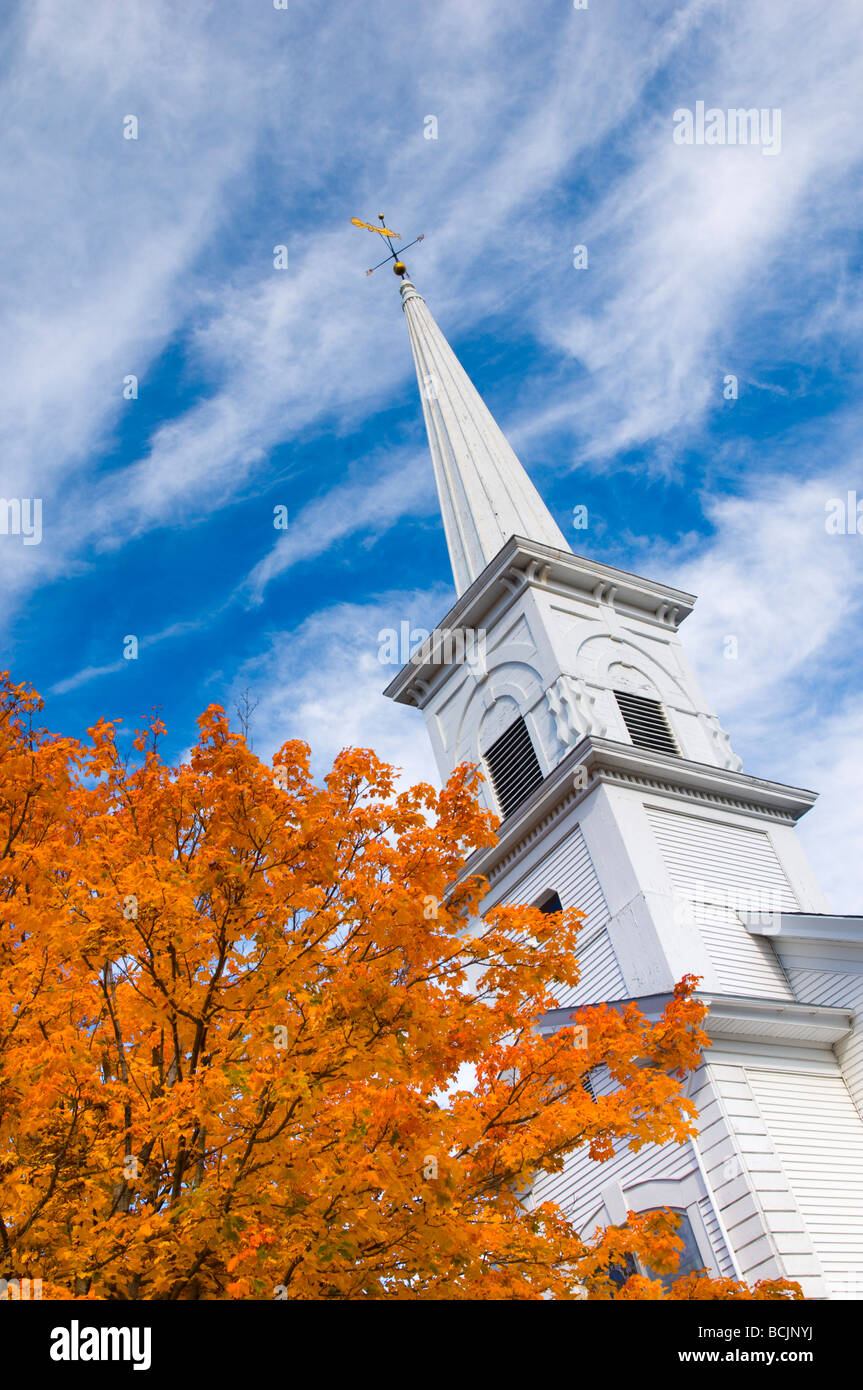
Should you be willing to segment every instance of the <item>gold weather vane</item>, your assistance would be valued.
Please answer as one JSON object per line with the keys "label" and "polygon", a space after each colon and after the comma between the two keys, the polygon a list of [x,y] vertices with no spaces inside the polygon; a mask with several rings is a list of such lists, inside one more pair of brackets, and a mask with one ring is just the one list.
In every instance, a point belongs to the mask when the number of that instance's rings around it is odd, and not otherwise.
{"label": "gold weather vane", "polygon": [[[380,213],[379,220],[383,224],[379,227],[356,218],[351,219],[352,224],[358,227],[372,231],[384,237],[390,248],[390,255],[375,266],[365,272],[368,276],[390,260],[394,261],[393,270],[399,276],[403,276],[407,273],[407,269],[393,245],[391,238],[401,239],[401,235],[391,230],[386,227],[384,215]],[[404,248],[399,248],[402,252],[419,243],[425,238],[423,233]]]}

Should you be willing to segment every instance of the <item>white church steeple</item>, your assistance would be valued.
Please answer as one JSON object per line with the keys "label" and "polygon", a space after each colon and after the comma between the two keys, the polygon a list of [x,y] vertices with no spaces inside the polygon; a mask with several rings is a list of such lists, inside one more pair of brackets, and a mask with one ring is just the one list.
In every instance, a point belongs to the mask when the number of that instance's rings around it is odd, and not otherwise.
{"label": "white church steeple", "polygon": [[[484,660],[454,667],[441,663],[438,652],[418,653],[387,691],[394,699],[422,707],[442,777],[463,761],[484,762],[490,746],[519,718],[525,721],[536,760],[531,776],[547,775],[585,735],[632,743],[631,726],[654,734],[652,746],[704,764],[739,771],[742,766],[701,691],[680,643],[678,627],[691,611],[695,598],[674,588],[619,571],[573,552],[411,281],[403,275],[401,288],[458,599],[440,629],[482,637]],[[482,793],[489,807],[509,814],[512,798],[496,796],[490,777]]]}
{"label": "white church steeple", "polygon": [[[579,942],[580,980],[538,1025],[547,1032],[570,1022],[574,1006],[634,1000],[649,1018],[660,1014],[676,981],[689,972],[700,978],[712,1046],[689,1088],[699,1114],[698,1140],[632,1152],[620,1145],[603,1165],[576,1149],[560,1173],[541,1177],[535,1199],[557,1201],[580,1232],[665,1205],[681,1212],[691,1265],[748,1280],[783,1276],[799,1280],[807,1297],[859,1298],[863,1292],[863,1041],[854,1017],[863,1014],[863,919],[832,917],[793,828],[815,799],[812,793],[747,774],[695,679],[678,633],[696,599],[677,589],[574,554],[409,279],[401,287],[458,598],[433,635],[391,681],[386,695],[421,709],[443,779],[461,762],[479,763],[485,774],[482,799],[502,816],[496,844],[474,855],[466,867],[490,885],[482,909],[513,902],[579,909],[586,915]],[[603,1067],[590,1078],[596,1095],[616,1089]],[[472,638],[454,644],[440,633]]]}
{"label": "white church steeple", "polygon": [[412,282],[402,278],[401,293],[417,374],[439,497],[456,588],[460,595],[470,586],[511,535],[520,535],[562,550],[569,550],[566,540],[481,397],[473,385]]}

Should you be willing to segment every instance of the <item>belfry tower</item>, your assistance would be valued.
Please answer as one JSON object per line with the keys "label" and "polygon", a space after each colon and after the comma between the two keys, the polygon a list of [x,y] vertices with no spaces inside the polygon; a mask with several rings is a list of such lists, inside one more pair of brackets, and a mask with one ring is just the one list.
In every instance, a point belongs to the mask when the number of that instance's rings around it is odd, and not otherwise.
{"label": "belfry tower", "polygon": [[[485,767],[484,801],[503,817],[496,845],[473,856],[468,868],[490,882],[485,907],[507,901],[580,908],[586,915],[580,938],[581,982],[542,1023],[551,1030],[567,1023],[572,1005],[634,1000],[648,1017],[660,1014],[676,981],[688,972],[700,975],[712,1045],[689,1088],[699,1112],[698,1140],[631,1151],[623,1146],[603,1165],[577,1151],[562,1173],[540,1179],[536,1197],[558,1201],[582,1234],[634,1212],[666,1205],[682,1213],[687,1250],[681,1266],[746,1279],[797,1278],[808,1297],[863,1298],[863,1028],[855,1025],[855,1010],[863,1010],[863,918],[831,915],[793,828],[816,796],[746,773],[689,666],[678,631],[696,602],[690,593],[575,555],[399,262],[397,269],[458,599],[430,638],[384,693],[422,711],[443,780],[466,759]],[[440,660],[440,633],[473,633],[468,661]],[[598,1094],[611,1082],[597,1067],[590,1082]]]}

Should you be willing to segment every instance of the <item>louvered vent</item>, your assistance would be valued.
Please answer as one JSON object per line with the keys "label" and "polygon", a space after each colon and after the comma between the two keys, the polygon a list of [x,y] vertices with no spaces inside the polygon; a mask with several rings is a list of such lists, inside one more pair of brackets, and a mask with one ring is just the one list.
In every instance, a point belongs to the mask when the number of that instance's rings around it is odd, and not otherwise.
{"label": "louvered vent", "polygon": [[679,750],[670,729],[661,703],[650,698],[621,691],[613,691],[633,744],[637,747],[672,754],[679,754]]}
{"label": "louvered vent", "polygon": [[508,816],[543,782],[543,775],[524,720],[520,716],[491,746],[484,755],[497,799],[504,817]]}

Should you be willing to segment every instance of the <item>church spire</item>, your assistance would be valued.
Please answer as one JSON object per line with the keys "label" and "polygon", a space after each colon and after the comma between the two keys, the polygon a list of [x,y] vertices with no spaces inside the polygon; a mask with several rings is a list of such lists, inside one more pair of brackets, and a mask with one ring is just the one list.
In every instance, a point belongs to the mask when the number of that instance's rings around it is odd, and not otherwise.
{"label": "church spire", "polygon": [[548,509],[411,281],[406,276],[403,264],[397,261],[396,273],[402,275],[401,293],[420,389],[425,420],[456,589],[461,595],[513,534],[569,552],[570,548]]}

